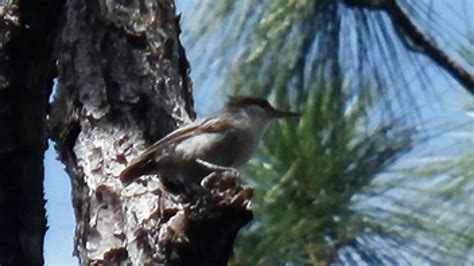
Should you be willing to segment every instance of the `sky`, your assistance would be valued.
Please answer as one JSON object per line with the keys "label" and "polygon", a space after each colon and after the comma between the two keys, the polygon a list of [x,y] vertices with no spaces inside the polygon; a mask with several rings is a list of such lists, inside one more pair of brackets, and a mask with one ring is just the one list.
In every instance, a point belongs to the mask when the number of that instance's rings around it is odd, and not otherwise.
{"label": "sky", "polygon": [[[71,201],[70,181],[64,170],[64,165],[56,159],[53,143],[49,142],[49,148],[45,155],[45,193],[47,201],[46,207],[47,211],[49,228],[46,234],[44,252],[46,265],[77,265],[77,259],[72,256],[73,245],[74,217]],[[469,120],[469,114],[461,109],[464,99],[470,98],[462,88],[453,88],[457,86],[438,68],[431,76],[434,80],[432,84],[436,86],[435,90],[442,93],[437,111],[430,111],[433,117],[437,116],[447,121],[455,120],[459,125]],[[466,21],[460,18],[470,17],[465,13],[471,10],[474,14],[474,1],[452,0],[436,0],[433,9],[440,14],[447,24],[457,28],[462,32],[473,28],[473,21]],[[200,115],[215,111],[217,107],[208,104],[208,97],[216,96],[216,90],[209,91],[210,84],[215,82],[215,78],[200,80],[194,75],[200,71],[194,71],[190,73],[194,83],[196,109]],[[427,144],[420,152],[428,153],[439,145],[444,145],[450,142],[456,142],[456,137],[449,135]],[[196,0],[177,0],[178,12],[183,12],[182,20],[192,19],[189,7]],[[199,65],[199,53],[195,51],[188,51],[189,60],[193,69],[203,68],[208,66]],[[473,138],[468,134],[458,134],[457,137],[464,138]],[[440,40],[441,47],[445,48],[451,45]]]}
{"label": "sky", "polygon": [[53,148],[53,143],[49,141],[49,147],[45,154],[45,196],[47,200],[46,206],[48,223],[49,228],[46,234],[44,244],[45,265],[78,265],[77,259],[72,256],[73,244],[74,220],[74,216],[71,199],[71,188],[69,178],[64,169],[64,165],[56,159],[56,154]]}

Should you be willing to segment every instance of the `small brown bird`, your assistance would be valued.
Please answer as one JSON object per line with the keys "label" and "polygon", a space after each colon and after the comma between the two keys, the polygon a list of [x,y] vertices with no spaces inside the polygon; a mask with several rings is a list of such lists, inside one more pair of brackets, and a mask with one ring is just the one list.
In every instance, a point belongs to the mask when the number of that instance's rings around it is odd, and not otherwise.
{"label": "small brown bird", "polygon": [[124,184],[129,184],[142,175],[151,174],[158,174],[162,177],[198,181],[215,170],[222,169],[234,170],[247,162],[255,152],[266,128],[270,121],[280,118],[299,116],[299,113],[280,111],[271,106],[267,100],[251,97],[231,97],[222,109],[215,114],[175,130],[148,148],[125,168],[120,175],[120,179]]}

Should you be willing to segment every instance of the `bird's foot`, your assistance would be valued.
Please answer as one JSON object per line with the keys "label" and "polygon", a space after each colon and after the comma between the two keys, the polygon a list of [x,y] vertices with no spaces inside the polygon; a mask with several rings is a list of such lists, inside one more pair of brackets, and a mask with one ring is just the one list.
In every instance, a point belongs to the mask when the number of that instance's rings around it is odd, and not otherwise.
{"label": "bird's foot", "polygon": [[207,170],[208,170],[215,173],[220,173],[229,175],[237,177],[239,176],[239,173],[237,169],[230,167],[228,167],[217,165],[201,159],[196,159],[196,162],[199,164]]}

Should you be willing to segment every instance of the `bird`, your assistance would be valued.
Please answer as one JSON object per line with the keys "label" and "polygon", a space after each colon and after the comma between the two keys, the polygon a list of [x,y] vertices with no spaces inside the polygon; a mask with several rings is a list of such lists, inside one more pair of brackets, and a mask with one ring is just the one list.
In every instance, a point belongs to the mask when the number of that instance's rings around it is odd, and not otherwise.
{"label": "bird", "polygon": [[225,170],[234,171],[249,161],[256,151],[258,146],[269,123],[274,120],[289,117],[298,117],[301,113],[282,111],[275,108],[265,99],[249,96],[231,96],[219,111],[198,121],[189,124],[175,130],[153,144],[140,154],[136,159],[132,160],[120,174],[119,178],[126,186],[142,176],[156,174],[165,180],[178,179],[182,182],[197,182],[214,171]]}

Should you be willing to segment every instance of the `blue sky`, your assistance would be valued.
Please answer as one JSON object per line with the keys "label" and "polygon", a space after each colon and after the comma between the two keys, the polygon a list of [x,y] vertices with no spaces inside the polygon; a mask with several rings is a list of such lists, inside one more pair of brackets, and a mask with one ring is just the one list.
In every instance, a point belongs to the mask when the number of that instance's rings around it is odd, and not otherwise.
{"label": "blue sky", "polygon": [[[47,232],[45,240],[45,260],[47,265],[77,265],[77,259],[72,256],[73,245],[74,217],[71,203],[69,178],[65,172],[63,164],[56,160],[56,155],[50,142],[50,147],[45,155],[45,185],[47,204],[47,210],[49,230]],[[470,96],[444,73],[437,67],[430,76],[433,80],[434,90],[441,94],[438,104],[426,106],[432,108],[428,112],[444,121],[453,121],[459,125],[471,121],[471,127],[467,127],[465,132],[469,133],[470,130],[474,130],[472,117],[461,108],[463,104]],[[456,28],[462,33],[473,29],[473,21],[467,21],[461,18],[470,17],[468,12],[474,13],[474,1],[456,0],[438,0],[434,2],[433,8],[445,21],[440,23],[446,24]],[[208,91],[215,79],[199,80],[194,75],[199,73],[199,69],[207,66],[198,65],[200,56],[199,52],[188,51],[189,60],[193,69],[192,76],[195,86],[196,109],[200,115],[213,111],[217,108],[209,105],[207,100],[210,94],[216,94],[216,91]],[[430,153],[435,152],[437,147],[452,142],[456,142],[452,135],[448,135],[427,143],[424,147],[421,147],[421,153]],[[194,1],[177,0],[178,12],[183,12],[182,20],[192,19],[189,7]],[[452,51],[457,43],[448,43],[441,39],[439,40],[441,47]],[[460,134],[460,138],[473,138],[470,134],[464,135]]]}
{"label": "blue sky", "polygon": [[49,142],[49,148],[45,155],[45,194],[47,201],[46,207],[47,211],[49,228],[44,241],[45,247],[44,252],[46,265],[77,265],[77,259],[72,256],[73,245],[74,217],[71,200],[71,188],[68,176],[64,170],[64,165],[56,159],[56,154],[53,148],[53,143]]}

